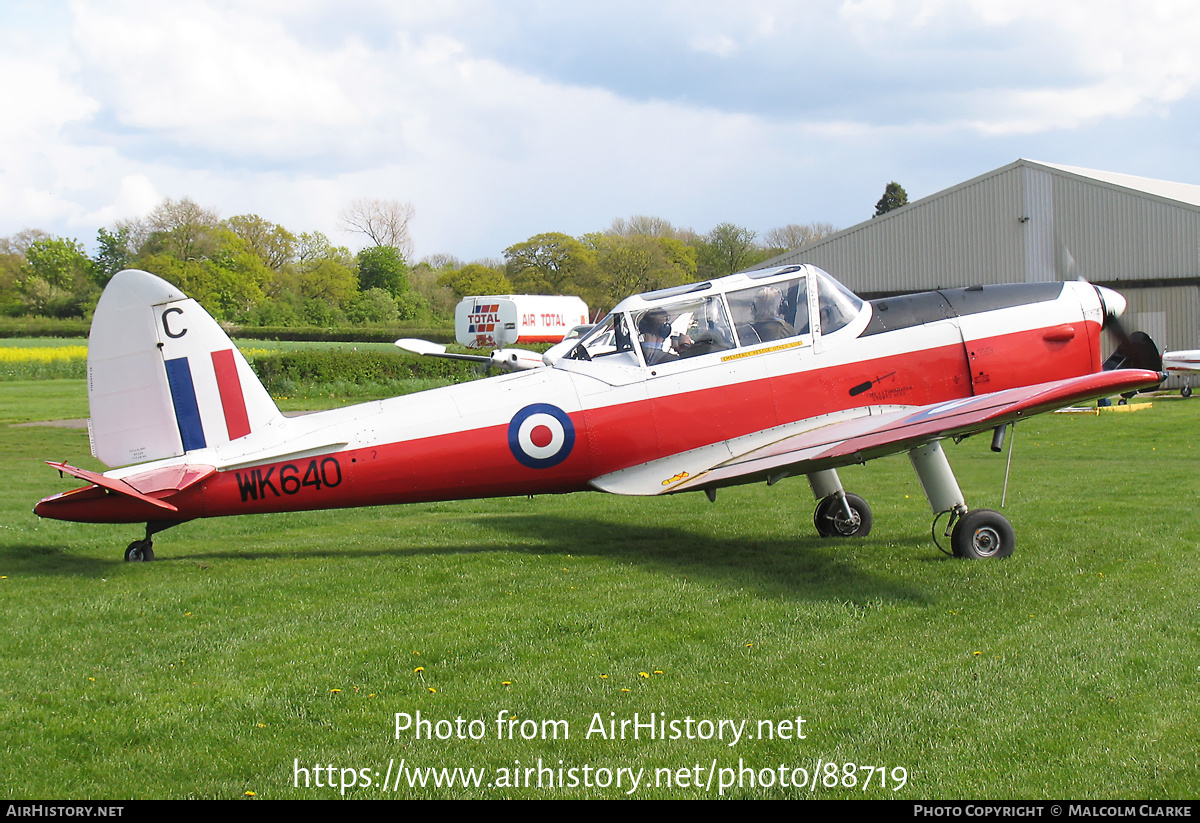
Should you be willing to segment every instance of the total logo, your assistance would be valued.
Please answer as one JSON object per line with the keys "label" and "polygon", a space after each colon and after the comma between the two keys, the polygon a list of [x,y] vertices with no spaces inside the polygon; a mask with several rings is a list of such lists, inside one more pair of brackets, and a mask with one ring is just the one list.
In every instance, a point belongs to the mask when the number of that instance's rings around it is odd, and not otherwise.
{"label": "total logo", "polygon": [[575,429],[569,417],[562,409],[550,404],[531,404],[518,411],[511,420],[508,430],[508,444],[513,455],[522,465],[536,469],[550,468],[566,460],[572,451],[575,440]]}
{"label": "total logo", "polygon": [[469,334],[494,332],[495,325],[498,321],[499,304],[477,304],[468,316]]}

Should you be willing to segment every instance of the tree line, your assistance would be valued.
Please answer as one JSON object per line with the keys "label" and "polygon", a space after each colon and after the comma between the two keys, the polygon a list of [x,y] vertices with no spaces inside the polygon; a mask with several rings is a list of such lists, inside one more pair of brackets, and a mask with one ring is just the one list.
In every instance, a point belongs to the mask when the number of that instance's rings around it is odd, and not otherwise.
{"label": "tree line", "polygon": [[80,241],[31,228],[0,240],[0,315],[88,318],[106,282],[122,268],[143,268],[171,282],[205,306],[219,321],[246,326],[314,326],[436,324],[449,319],[458,300],[465,295],[522,293],[580,295],[596,311],[603,312],[629,294],[723,276],[791,250],[837,231],[828,223],[792,224],[768,231],[761,239],[751,229],[724,222],[703,235],[656,217],[640,216],[615,220],[606,229],[576,237],[555,231],[539,234],[505,248],[502,259],[484,259],[466,263],[449,254],[431,255],[413,264],[409,225],[414,213],[412,205],[392,200],[357,200],[340,213],[339,227],[363,235],[371,244],[355,254],[318,231],[295,233],[254,213],[225,218],[187,198],[165,199],[144,218],[125,220],[99,230],[91,256]]}

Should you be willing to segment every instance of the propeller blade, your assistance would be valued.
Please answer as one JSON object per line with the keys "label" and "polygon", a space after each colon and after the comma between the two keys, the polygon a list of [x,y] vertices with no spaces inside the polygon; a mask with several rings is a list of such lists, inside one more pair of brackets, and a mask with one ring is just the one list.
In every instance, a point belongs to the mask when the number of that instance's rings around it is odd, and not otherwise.
{"label": "propeller blade", "polygon": [[446,352],[446,346],[419,339],[407,338],[396,340],[394,345],[402,349],[418,355],[492,364],[492,358],[487,356],[450,353]]}
{"label": "propeller blade", "polygon": [[394,345],[402,349],[419,355],[486,364],[511,371],[528,370],[545,366],[541,353],[520,349],[502,349],[492,351],[490,355],[477,355],[446,352],[446,346],[419,339],[406,338],[395,341]]}
{"label": "propeller blade", "polygon": [[1114,290],[1101,286],[1094,286],[1104,307],[1105,313],[1103,328],[1111,332],[1118,342],[1118,346],[1103,363],[1102,370],[1133,369],[1143,369],[1162,373],[1162,360],[1160,351],[1152,339],[1142,331],[1128,332],[1121,320],[1128,304],[1126,298]]}

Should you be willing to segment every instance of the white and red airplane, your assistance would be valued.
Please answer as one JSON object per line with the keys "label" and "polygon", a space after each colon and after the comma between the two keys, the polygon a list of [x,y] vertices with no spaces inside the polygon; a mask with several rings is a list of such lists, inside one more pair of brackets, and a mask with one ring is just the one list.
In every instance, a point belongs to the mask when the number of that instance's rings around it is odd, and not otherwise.
{"label": "white and red airplane", "polygon": [[581,339],[563,341],[540,358],[498,351],[491,359],[521,369],[511,374],[295,418],[282,416],[238,350],[210,316],[176,287],[144,271],[123,270],[106,287],[94,314],[88,354],[89,428],[94,456],[114,469],[103,474],[60,463],[49,464],[89,485],[44,499],[34,509],[39,516],[72,521],[146,524],[146,536],[127,547],[126,560],[151,560],[153,534],[198,517],[596,490],[636,496],[702,491],[713,501],[719,487],[805,475],[817,500],[814,523],[824,536],[866,536],[873,520],[866,502],[842,489],[837,468],[907,451],[935,515],[949,513],[946,534],[960,557],[1005,557],[1014,550],[1014,532],[1005,517],[988,509],[969,510],[939,442],[993,429],[996,451],[1006,423],[1083,400],[1155,386],[1162,366],[1101,371],[1101,327],[1124,310],[1125,299],[1109,289],[1071,282],[970,287],[864,302],[819,268],[802,265],[747,272],[627,298]]}
{"label": "white and red airplane", "polygon": [[1184,385],[1181,390],[1181,395],[1186,398],[1192,396],[1192,389],[1190,385],[1190,375],[1200,373],[1200,350],[1183,350],[1163,353],[1162,358],[1163,369],[1168,375],[1179,374],[1184,375]]}

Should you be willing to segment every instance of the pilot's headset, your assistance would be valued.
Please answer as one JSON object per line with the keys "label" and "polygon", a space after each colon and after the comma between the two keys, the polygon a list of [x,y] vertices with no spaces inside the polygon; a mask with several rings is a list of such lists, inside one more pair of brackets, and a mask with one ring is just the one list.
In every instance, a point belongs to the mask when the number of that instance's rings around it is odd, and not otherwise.
{"label": "pilot's headset", "polygon": [[665,340],[671,336],[672,330],[668,313],[661,309],[649,310],[638,319],[638,331],[645,336],[655,336]]}

